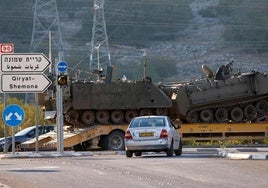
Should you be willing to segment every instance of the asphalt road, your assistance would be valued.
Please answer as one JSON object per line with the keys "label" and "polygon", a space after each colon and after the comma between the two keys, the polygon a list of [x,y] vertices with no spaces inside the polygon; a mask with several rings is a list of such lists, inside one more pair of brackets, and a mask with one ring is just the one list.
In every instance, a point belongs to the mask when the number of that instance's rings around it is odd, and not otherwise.
{"label": "asphalt road", "polygon": [[0,187],[24,188],[46,188],[50,187],[79,188],[89,187],[100,188],[116,188],[121,187],[136,188],[140,187],[147,188],[165,187],[166,188],[181,187],[194,188],[223,187],[250,188],[252,187],[259,188],[267,187],[268,181],[268,160],[232,160],[219,157],[215,152],[204,152],[186,153],[179,157],[168,157],[164,154],[151,154],[140,157],[126,158],[125,155],[102,155],[96,154],[92,156],[74,157],[46,158],[26,158],[0,159]]}

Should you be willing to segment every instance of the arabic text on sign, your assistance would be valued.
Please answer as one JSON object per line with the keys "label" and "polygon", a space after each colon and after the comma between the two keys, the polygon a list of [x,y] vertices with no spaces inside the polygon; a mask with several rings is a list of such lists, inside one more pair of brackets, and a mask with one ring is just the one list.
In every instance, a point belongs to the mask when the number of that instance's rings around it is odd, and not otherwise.
{"label": "arabic text on sign", "polygon": [[6,65],[6,69],[8,70],[15,71],[23,69],[26,70],[38,70],[39,68],[39,64],[38,64],[34,66],[30,64],[28,66],[28,64],[24,66],[18,65],[13,65],[15,66],[10,65]]}

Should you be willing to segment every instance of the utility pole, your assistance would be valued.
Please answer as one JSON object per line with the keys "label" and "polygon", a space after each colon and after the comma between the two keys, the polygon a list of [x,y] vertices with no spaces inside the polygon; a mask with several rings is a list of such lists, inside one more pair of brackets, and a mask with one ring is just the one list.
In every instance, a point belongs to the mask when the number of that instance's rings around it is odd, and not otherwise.
{"label": "utility pole", "polygon": [[90,70],[98,70],[102,69],[106,66],[111,66],[111,57],[109,47],[107,34],[106,30],[106,26],[104,14],[104,0],[94,0],[94,7],[93,5],[94,11],[93,21],[92,34],[91,46],[90,63]]}
{"label": "utility pole", "polygon": [[[49,56],[51,62],[53,62],[52,59],[53,59],[52,52],[55,54],[55,58],[54,69],[53,71],[53,65],[49,69],[49,75],[55,75],[57,70],[55,65],[59,62],[56,61],[63,61],[64,57],[62,37],[60,26],[59,15],[56,0],[36,0],[33,8],[34,14],[33,26],[31,42],[30,48],[30,52],[41,52]],[[57,115],[57,126],[58,151],[62,153],[63,151],[63,120],[58,117],[62,117],[62,104],[57,104],[57,112],[60,111]],[[56,101],[59,103],[62,103],[62,89],[57,87]],[[38,104],[38,94],[35,94],[36,110],[36,129],[38,130]],[[38,132],[36,130],[36,152],[38,152]],[[27,102],[27,98],[25,101]],[[62,121],[58,121],[59,119]]]}

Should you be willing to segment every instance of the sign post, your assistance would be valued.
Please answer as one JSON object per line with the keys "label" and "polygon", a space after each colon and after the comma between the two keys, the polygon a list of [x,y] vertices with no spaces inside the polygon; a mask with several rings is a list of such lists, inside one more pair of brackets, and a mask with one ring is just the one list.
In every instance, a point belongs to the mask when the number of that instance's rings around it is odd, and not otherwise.
{"label": "sign post", "polygon": [[24,118],[24,110],[20,106],[13,104],[6,107],[5,108],[2,114],[2,119],[3,119],[5,124],[12,127],[12,153],[15,154],[15,140],[14,131],[14,127],[19,125],[23,122]]}
{"label": "sign post", "polygon": [[[12,43],[0,43],[0,54],[5,53],[14,53],[14,44]],[[7,147],[6,143],[7,135],[7,126],[5,123],[4,128],[4,134],[5,142],[4,149],[4,153],[7,153],[7,148],[5,147]],[[6,93],[4,93],[4,108],[6,105]],[[1,69],[0,72],[1,74]]]}
{"label": "sign post", "polygon": [[[61,153],[63,153],[64,149],[64,145],[63,140],[64,140],[63,135],[63,108],[62,89],[62,85],[57,84],[56,88],[57,92],[56,91],[57,111],[57,131],[58,129],[57,138],[57,151]],[[58,78],[59,75],[64,75],[67,70],[68,66],[66,62],[62,61],[57,64],[56,77]]]}
{"label": "sign post", "polygon": [[[5,52],[4,54],[0,54],[1,69],[0,72],[0,91],[4,93],[36,93],[36,100],[38,99],[37,93],[43,93],[52,83],[44,73],[44,72],[51,64],[50,60],[42,53],[13,53],[15,48],[11,45],[5,45],[4,47],[0,44],[0,52]],[[36,130],[38,130],[38,104],[36,107]],[[38,152],[38,131],[36,131],[36,152]],[[7,117],[11,116],[11,114],[6,116]],[[16,150],[12,148],[13,152]],[[12,146],[14,146],[15,145],[13,142]]]}

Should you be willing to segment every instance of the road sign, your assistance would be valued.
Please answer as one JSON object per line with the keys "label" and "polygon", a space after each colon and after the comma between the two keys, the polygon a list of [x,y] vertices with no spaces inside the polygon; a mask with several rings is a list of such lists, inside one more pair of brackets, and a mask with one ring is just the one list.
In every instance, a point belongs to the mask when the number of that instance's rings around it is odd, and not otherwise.
{"label": "road sign", "polygon": [[51,84],[52,83],[51,80],[48,79],[46,75],[42,74],[27,74],[29,75],[23,74],[2,74],[1,78],[1,91],[3,92],[16,93],[24,93],[28,92],[33,93],[41,93],[45,91]]}
{"label": "road sign", "polygon": [[38,54],[23,54],[16,53],[12,54],[1,54],[1,63],[2,61],[1,68],[2,72],[44,72],[48,67],[51,63],[47,57],[43,54],[42,53]]}
{"label": "road sign", "polygon": [[4,43],[0,44],[0,53],[14,53],[14,44],[12,43]]}
{"label": "road sign", "polygon": [[68,67],[67,63],[63,61],[59,62],[57,65],[58,71],[62,73],[66,71]]}
{"label": "road sign", "polygon": [[2,118],[6,125],[7,124],[9,126],[17,126],[23,122],[24,118],[24,111],[21,106],[20,106],[13,104],[8,106],[4,109],[4,110],[2,114]]}

